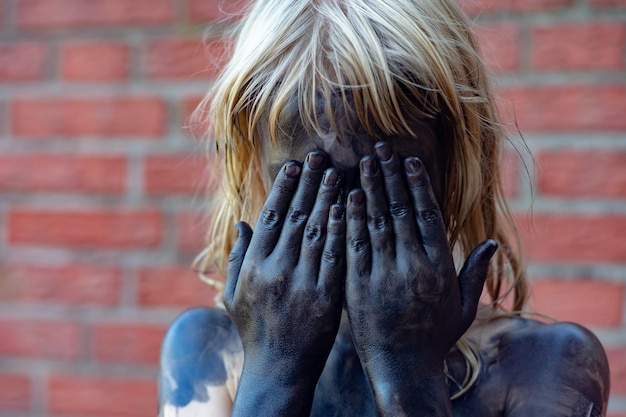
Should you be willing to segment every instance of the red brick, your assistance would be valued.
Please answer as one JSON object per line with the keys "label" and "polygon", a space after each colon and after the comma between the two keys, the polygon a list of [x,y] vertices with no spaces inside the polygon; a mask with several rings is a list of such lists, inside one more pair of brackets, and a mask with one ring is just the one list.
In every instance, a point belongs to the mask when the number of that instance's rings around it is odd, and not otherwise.
{"label": "red brick", "polygon": [[213,78],[219,71],[224,61],[224,48],[218,39],[204,41],[195,39],[161,39],[153,41],[148,45],[147,56],[145,67],[146,76],[155,79],[176,79]]}
{"label": "red brick", "polygon": [[485,60],[489,68],[496,72],[507,72],[519,70],[519,56],[520,52],[519,45],[519,29],[516,24],[508,23],[497,23],[495,24],[484,24],[478,25],[473,28],[473,32],[479,45],[479,49]]}
{"label": "red brick", "polygon": [[196,272],[192,271],[190,267],[168,266],[163,267],[147,268],[140,272],[139,287],[139,303],[144,306],[151,307],[185,307],[214,305],[214,299],[216,294],[215,290],[200,280]]}
{"label": "red brick", "polygon": [[486,13],[505,12],[530,12],[554,10],[562,9],[573,5],[573,0],[457,0],[457,2],[467,14],[474,15]]}
{"label": "red brick", "polygon": [[156,25],[172,22],[174,15],[174,6],[172,0],[136,0],[132,1],[122,0],[21,0],[16,3],[17,24],[19,28],[40,29],[52,29],[85,28],[96,26]]}
{"label": "red brick", "polygon": [[119,80],[126,79],[129,74],[129,49],[127,45],[120,43],[100,41],[102,42],[75,42],[62,45],[60,52],[61,67],[60,72],[62,78],[71,81],[86,81]]}
{"label": "red brick", "polygon": [[0,267],[0,300],[12,302],[20,301],[69,305],[94,305],[111,306],[119,303],[121,282],[120,269],[113,267],[103,267],[87,265],[42,266],[28,265],[6,265]]}
{"label": "red brick", "polygon": [[150,156],[145,160],[144,177],[144,182],[147,194],[152,195],[183,194],[190,194],[199,193],[203,195],[206,189],[203,171],[205,171],[205,160],[197,155],[185,154],[183,155],[156,155]]}
{"label": "red brick", "polygon": [[539,168],[539,189],[541,193],[552,196],[586,198],[626,198],[626,151],[612,150],[576,149],[578,150],[565,150],[543,151],[537,157]]}
{"label": "red brick", "polygon": [[36,320],[0,319],[0,355],[7,355],[34,358],[77,359],[81,353],[81,330],[79,325],[75,323],[47,320]]}
{"label": "red brick", "polygon": [[521,161],[515,152],[506,152],[501,160],[502,183],[504,196],[508,198],[513,198],[517,196],[519,192],[519,185],[521,173]]}
{"label": "red brick", "polygon": [[98,99],[86,98],[31,98],[17,99],[11,103],[12,124],[12,132],[17,136],[39,137],[43,138],[60,136],[69,137],[79,137],[85,135],[113,136],[130,135],[137,135],[151,137],[161,137],[165,131],[166,119],[166,106],[163,100],[156,98],[141,97],[143,98],[102,98]]}
{"label": "red brick", "polygon": [[157,383],[151,379],[126,378],[120,379],[80,376],[60,375],[51,377],[48,383],[48,411],[55,414],[70,415],[88,415],[96,417],[153,417],[157,411]]}
{"label": "red brick", "polygon": [[251,1],[249,0],[231,0],[227,1],[221,0],[189,0],[188,8],[189,20],[196,22],[206,22],[224,19],[230,17],[236,17],[241,14]]}
{"label": "red brick", "polygon": [[6,154],[0,155],[0,190],[12,192],[38,192],[42,191],[120,194],[124,191],[126,182],[126,158],[115,156],[30,154],[10,155]]}
{"label": "red brick", "polygon": [[156,365],[159,359],[161,343],[166,331],[166,326],[161,326],[141,324],[99,324],[94,327],[93,332],[93,337],[94,355],[97,360],[103,362],[128,363],[136,363]]}
{"label": "red brick", "polygon": [[626,347],[611,347],[606,349],[611,373],[611,393],[614,395],[626,395]]}
{"label": "red brick", "polygon": [[531,221],[526,216],[519,216],[517,222],[523,238],[525,252],[529,255],[532,261],[539,262],[570,262],[574,264],[593,262],[623,263],[626,258],[626,245],[624,245],[624,236],[626,236],[626,216],[613,214],[602,215],[584,214],[543,214],[534,213]]}
{"label": "red brick", "polygon": [[31,395],[30,394],[31,385],[30,380],[27,376],[22,375],[4,374],[0,374],[0,391],[2,394],[0,397],[0,410],[5,411],[25,411],[29,409]]}
{"label": "red brick", "polygon": [[561,321],[569,321],[592,327],[617,328],[622,325],[624,298],[624,286],[620,284],[600,281],[580,280],[560,280],[545,278],[532,283],[533,303],[533,311],[547,314]]}
{"label": "red brick", "polygon": [[45,74],[45,69],[47,49],[43,44],[34,42],[21,42],[17,43],[6,43],[0,44],[0,82],[11,82],[40,80],[44,78]]}
{"label": "red brick", "polygon": [[44,209],[22,208],[13,208],[8,214],[9,232],[9,240],[12,244],[54,246],[64,246],[78,248],[105,248],[118,249],[141,248],[155,248],[161,243],[163,232],[163,221],[160,211],[148,209],[93,209],[53,211]]}
{"label": "red brick", "polygon": [[[601,8],[608,7],[622,6],[626,6],[626,0],[591,0],[590,2],[592,6]],[[626,411],[625,414],[626,416]]]}
{"label": "red brick", "polygon": [[519,127],[523,131],[571,132],[590,131],[621,131],[626,130],[626,119],[623,115],[622,109],[626,108],[626,86],[618,85],[569,85],[567,86],[530,86],[505,89],[501,91],[501,113],[505,122],[512,123],[511,118],[515,118]]}
{"label": "red brick", "polygon": [[569,70],[576,71],[593,70],[618,71],[624,68],[624,57],[623,52],[626,39],[625,24],[617,22],[575,22],[577,23],[556,24],[552,23],[548,26],[535,27],[531,32],[531,60],[533,67],[539,70]]}
{"label": "red brick", "polygon": [[177,215],[177,240],[179,250],[186,252],[199,253],[206,245],[206,236],[208,229],[208,222],[204,220],[204,216],[202,214],[193,212],[184,212]]}

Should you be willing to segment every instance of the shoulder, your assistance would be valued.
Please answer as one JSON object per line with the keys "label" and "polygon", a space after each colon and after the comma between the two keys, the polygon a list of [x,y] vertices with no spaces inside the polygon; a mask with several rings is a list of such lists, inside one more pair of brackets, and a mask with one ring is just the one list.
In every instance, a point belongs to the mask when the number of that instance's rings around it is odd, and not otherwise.
{"label": "shoulder", "polygon": [[592,332],[578,324],[567,322],[545,323],[523,318],[508,318],[509,325],[501,331],[493,333],[493,342],[497,344],[506,358],[515,359],[525,358],[530,364],[541,364],[544,369],[562,368],[567,369],[567,374],[579,372],[588,374],[592,370],[602,373],[601,371],[608,370],[608,364],[604,350],[600,342]]}
{"label": "shoulder", "polygon": [[523,410],[527,413],[534,411],[541,413],[545,411],[543,407],[553,407],[554,415],[562,415],[555,411],[559,406],[564,410],[563,415],[586,415],[573,411],[580,409],[590,409],[592,403],[605,410],[609,392],[609,377],[608,362],[603,347],[593,333],[580,325],[568,322],[544,323],[529,319],[517,317],[508,317],[494,320],[490,323],[486,323],[481,333],[481,354],[484,358],[487,372],[500,382],[506,381],[509,388],[507,395],[507,408]]}
{"label": "shoulder", "polygon": [[192,402],[203,403],[219,401],[231,401],[234,394],[232,387],[236,386],[239,364],[243,357],[242,346],[236,329],[225,311],[212,308],[200,307],[185,311],[172,322],[164,339],[161,352],[159,387],[159,400],[161,407],[165,404],[178,408],[189,406]]}
{"label": "shoulder", "polygon": [[171,323],[164,339],[163,347],[164,351],[183,349],[186,355],[199,349],[204,350],[208,348],[212,350],[229,350],[231,349],[240,350],[240,343],[237,331],[230,318],[224,310],[206,307],[198,307],[187,310],[181,314]]}

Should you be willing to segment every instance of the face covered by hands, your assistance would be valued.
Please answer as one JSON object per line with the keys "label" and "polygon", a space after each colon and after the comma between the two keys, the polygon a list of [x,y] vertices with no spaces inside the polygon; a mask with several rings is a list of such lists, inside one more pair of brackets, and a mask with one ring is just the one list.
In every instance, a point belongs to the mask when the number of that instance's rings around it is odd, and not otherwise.
{"label": "face covered by hands", "polygon": [[352,190],[347,198],[346,211],[335,203],[339,195],[339,172],[332,167],[324,172],[327,157],[321,150],[309,153],[302,169],[297,162],[289,162],[278,173],[253,234],[248,224],[239,223],[239,235],[231,254],[224,300],[228,312],[238,328],[244,347],[244,372],[268,375],[284,382],[303,381],[314,388],[334,341],[344,303],[349,319],[354,343],[369,380],[391,380],[405,377],[426,377],[442,374],[444,357],[474,320],[478,303],[491,258],[497,247],[493,240],[485,241],[474,250],[457,276],[443,220],[424,165],[417,157],[400,158],[387,143],[377,143],[374,155],[364,156],[359,164],[361,189]]}

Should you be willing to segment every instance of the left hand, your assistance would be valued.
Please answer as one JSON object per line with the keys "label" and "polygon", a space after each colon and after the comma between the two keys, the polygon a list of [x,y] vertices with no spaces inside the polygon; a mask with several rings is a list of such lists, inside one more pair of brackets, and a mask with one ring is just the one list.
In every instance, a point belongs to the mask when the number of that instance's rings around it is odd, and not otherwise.
{"label": "left hand", "polygon": [[412,376],[427,377],[443,374],[443,364],[447,353],[473,322],[491,258],[498,245],[492,240],[488,240],[477,246],[467,259],[458,277],[441,212],[432,190],[426,170],[418,158],[410,156],[402,165],[397,154],[393,154],[388,144],[380,143],[376,145],[376,156],[366,156],[361,161],[361,189],[350,192],[347,204],[347,274],[345,288],[345,302],[354,341],[364,368],[370,377],[394,378],[410,369]]}

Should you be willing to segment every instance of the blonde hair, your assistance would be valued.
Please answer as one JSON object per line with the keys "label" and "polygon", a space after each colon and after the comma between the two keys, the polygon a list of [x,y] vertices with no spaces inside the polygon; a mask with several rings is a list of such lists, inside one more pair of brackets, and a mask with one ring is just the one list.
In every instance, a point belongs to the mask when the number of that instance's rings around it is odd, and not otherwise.
{"label": "blonde hair", "polygon": [[[273,141],[280,130],[279,115],[290,99],[296,95],[303,125],[311,131],[323,131],[316,117],[316,103],[325,103],[333,127],[332,97],[340,97],[343,111],[356,116],[370,136],[413,135],[406,115],[439,120],[443,128],[442,138],[447,152],[446,193],[442,208],[452,248],[465,259],[476,245],[488,238],[494,238],[499,245],[485,286],[493,308],[502,308],[503,299],[510,293],[513,311],[522,310],[527,294],[525,275],[509,236],[518,236],[503,196],[499,163],[502,134],[486,72],[464,15],[452,0],[258,0],[240,23],[231,59],[196,113],[197,119],[205,119],[208,110],[209,136],[223,156],[221,185],[212,210],[213,226],[209,234],[209,244],[200,261],[204,270],[215,264],[223,272],[235,237],[234,222],[241,220],[254,224],[266,197],[260,158],[259,130],[262,119]],[[476,380],[478,373],[477,358],[463,338],[458,345],[473,369],[470,380],[464,382],[462,392]]]}

